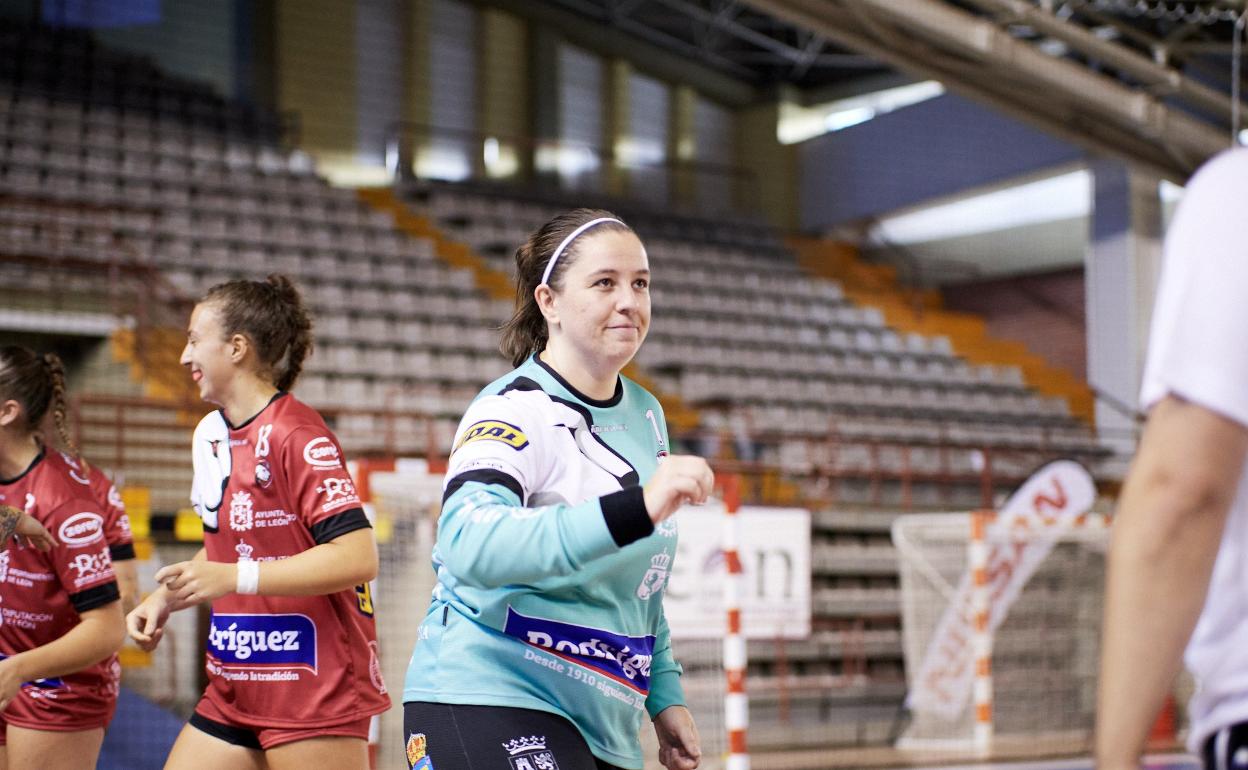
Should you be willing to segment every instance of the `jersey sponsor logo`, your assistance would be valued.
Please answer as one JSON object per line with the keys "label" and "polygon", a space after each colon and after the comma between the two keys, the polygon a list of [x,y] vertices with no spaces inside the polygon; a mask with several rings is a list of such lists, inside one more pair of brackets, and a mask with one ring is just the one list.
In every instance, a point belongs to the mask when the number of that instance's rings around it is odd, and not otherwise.
{"label": "jersey sponsor logo", "polygon": [[374,608],[371,590],[371,583],[365,582],[355,586],[355,591],[357,602],[357,607],[360,612],[368,617],[374,617]]}
{"label": "jersey sponsor logo", "polygon": [[34,586],[36,582],[49,582],[54,578],[51,572],[42,573],[29,571],[11,567],[10,560],[10,550],[0,551],[0,583],[6,583],[17,586],[29,588]]}
{"label": "jersey sponsor logo", "polygon": [[596,424],[591,426],[591,432],[596,435],[607,433],[628,431],[628,426],[624,424],[620,424],[602,425]]}
{"label": "jersey sponsor logo", "polygon": [[[235,545],[236,556],[238,562],[249,561],[260,561],[260,562],[281,560],[288,557],[279,555],[273,556],[254,556],[255,547],[240,539],[239,543]],[[262,526],[258,522],[256,526]]]}
{"label": "jersey sponsor logo", "polygon": [[370,656],[369,663],[369,671],[370,681],[380,694],[386,694],[387,690],[381,670],[379,655],[379,644],[375,640],[368,642]]}
{"label": "jersey sponsor logo", "polygon": [[410,733],[405,746],[409,770],[434,770],[431,761],[427,754],[427,737],[422,733]]}
{"label": "jersey sponsor logo", "polygon": [[115,485],[110,484],[107,499],[108,504],[113,507],[119,509],[124,509],[124,501]]}
{"label": "jersey sponsor logo", "polygon": [[360,502],[352,481],[348,478],[340,478],[333,477],[324,479],[321,485],[316,488],[317,492],[324,495],[322,507],[322,511],[327,512],[350,505],[358,505]]}
{"label": "jersey sponsor logo", "polygon": [[527,437],[518,427],[502,421],[492,420],[483,420],[475,423],[467,428],[452,450],[452,454],[464,445],[478,441],[496,441],[507,445],[518,451],[529,445]]}
{"label": "jersey sponsor logo", "polygon": [[213,614],[208,637],[208,655],[223,667],[268,669],[277,668],[304,668],[315,674],[317,670],[316,643],[316,627],[311,618],[301,614]]}
{"label": "jersey sponsor logo", "polygon": [[99,514],[92,512],[80,512],[66,519],[58,529],[59,540],[64,544],[74,546],[87,545],[103,538],[103,519]]}
{"label": "jersey sponsor logo", "polygon": [[230,528],[236,531],[247,531],[253,528],[254,520],[253,502],[250,494],[244,491],[239,491],[232,495],[230,507]]}
{"label": "jersey sponsor logo", "polygon": [[253,526],[258,529],[268,527],[277,527],[288,526],[296,520],[296,516],[282,509],[276,509],[272,510],[265,510],[255,511],[253,515]]}
{"label": "jersey sponsor logo", "polygon": [[600,629],[561,622],[543,618],[526,616],[509,607],[503,632],[564,659],[595,671],[642,694],[648,694],[651,661],[655,640],[655,636],[631,637]]}
{"label": "jersey sponsor logo", "polygon": [[20,610],[4,606],[0,611],[3,621],[0,625],[4,625],[32,631],[37,630],[40,626],[53,620],[53,616],[51,613]]}
{"label": "jersey sponsor logo", "polygon": [[644,601],[660,594],[669,576],[671,558],[666,549],[660,553],[651,558],[651,565],[644,575],[636,591],[636,596]]}
{"label": "jersey sponsor logo", "polygon": [[305,446],[303,452],[304,461],[314,468],[323,469],[340,468],[342,465],[339,451],[330,438],[322,436],[309,441]]}
{"label": "jersey sponsor logo", "polygon": [[128,536],[132,535],[131,525],[128,514],[122,513],[118,518],[117,522],[120,529]]}
{"label": "jersey sponsor logo", "polygon": [[77,573],[74,578],[74,588],[78,589],[85,585],[98,581],[101,577],[112,576],[111,558],[107,549],[97,553],[82,553],[75,555],[74,559],[67,563],[67,569],[72,569]]}
{"label": "jersey sponsor logo", "polygon": [[559,770],[553,752],[547,748],[545,736],[530,735],[516,738],[501,744],[508,755],[509,762],[512,770]]}

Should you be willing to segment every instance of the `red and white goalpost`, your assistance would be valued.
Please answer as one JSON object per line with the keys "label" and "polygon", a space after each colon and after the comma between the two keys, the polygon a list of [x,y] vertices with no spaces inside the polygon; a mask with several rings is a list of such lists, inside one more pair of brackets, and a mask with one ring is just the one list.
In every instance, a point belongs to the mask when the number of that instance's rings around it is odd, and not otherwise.
{"label": "red and white goalpost", "polygon": [[[741,506],[740,477],[725,473],[717,476],[716,498],[704,505],[683,507],[674,517],[679,531],[679,551],[664,599],[675,655],[684,668],[682,683],[702,739],[703,766],[709,770],[747,770],[750,766],[747,736],[749,725],[749,701],[747,693],[747,640],[806,639],[810,633],[811,601],[810,513],[802,509]],[[647,767],[654,766],[652,752],[647,746]]]}
{"label": "red and white goalpost", "polygon": [[900,560],[903,638],[912,722],[898,744],[905,749],[987,754],[996,748],[1044,751],[1085,747],[1090,740],[1095,704],[1095,680],[1108,527],[1104,517],[1089,513],[1096,491],[1088,472],[1074,462],[1060,461],[1040,469],[997,511],[901,516],[891,530]]}
{"label": "red and white goalpost", "polygon": [[[703,767],[709,770],[748,770],[747,736],[749,709],[746,691],[747,639],[803,639],[810,635],[810,514],[804,510],[740,506],[740,478],[725,474],[717,480],[717,499],[702,506],[683,507],[672,519],[679,532],[678,549],[664,600],[676,657],[686,671],[682,678],[686,697],[702,737]],[[415,642],[416,622],[427,606],[434,579],[430,557],[441,490],[441,476],[418,461],[400,462],[393,472],[360,473],[375,511],[381,568],[374,594],[385,678],[394,695],[400,692],[408,654]],[[381,718],[378,767],[388,767],[402,761],[401,709],[393,709]],[[659,768],[653,730],[641,732],[647,768]]]}
{"label": "red and white goalpost", "polygon": [[722,479],[724,501],[723,544],[725,570],[724,599],[726,614],[726,631],[723,644],[723,664],[726,680],[726,693],[724,701],[724,723],[727,735],[728,749],[725,770],[749,770],[750,765],[746,736],[748,725],[748,697],[745,687],[746,671],[748,662],[745,637],[742,628],[741,605],[743,594],[743,567],[739,552],[740,530],[738,511],[740,507],[739,492],[739,476],[729,476]]}

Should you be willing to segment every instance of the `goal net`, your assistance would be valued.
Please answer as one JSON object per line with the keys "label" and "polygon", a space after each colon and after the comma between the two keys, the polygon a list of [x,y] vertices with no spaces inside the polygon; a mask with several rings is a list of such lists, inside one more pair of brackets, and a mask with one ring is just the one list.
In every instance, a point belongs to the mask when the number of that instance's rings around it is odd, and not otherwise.
{"label": "goal net", "polygon": [[408,662],[416,641],[418,628],[429,606],[435,578],[431,560],[437,515],[441,504],[442,474],[429,473],[420,461],[400,461],[401,467],[395,472],[372,472],[367,479],[374,511],[379,555],[379,571],[373,594],[383,673],[393,707],[382,715],[378,727],[376,768],[404,767],[402,689]]}
{"label": "goal net", "polygon": [[1052,517],[1003,512],[1000,516],[988,512],[902,516],[893,524],[892,537],[899,554],[903,637],[911,721],[897,745],[903,750],[1004,755],[1079,753],[1091,748],[1108,528],[1101,516],[1083,513]]}

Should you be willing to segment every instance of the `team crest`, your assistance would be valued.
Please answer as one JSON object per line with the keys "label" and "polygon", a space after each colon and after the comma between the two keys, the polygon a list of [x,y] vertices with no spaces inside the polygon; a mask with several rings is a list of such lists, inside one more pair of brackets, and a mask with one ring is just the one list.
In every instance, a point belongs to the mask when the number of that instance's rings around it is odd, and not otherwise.
{"label": "team crest", "polygon": [[235,547],[238,562],[250,561],[253,560],[253,555],[254,547],[244,541],[240,541]]}
{"label": "team crest", "polygon": [[271,471],[267,462],[261,461],[256,464],[255,471],[255,485],[261,488],[268,488],[272,480]]}
{"label": "team crest", "polygon": [[668,577],[671,558],[666,550],[652,557],[650,567],[643,577],[637,589],[636,594],[638,598],[644,600],[656,595],[661,591]]}
{"label": "team crest", "polygon": [[420,733],[411,733],[408,738],[406,745],[406,756],[411,770],[433,770],[432,763],[426,752],[427,741],[425,735]]}
{"label": "team crest", "polygon": [[496,441],[507,445],[518,451],[529,445],[526,435],[519,428],[506,422],[494,420],[484,420],[475,423],[467,428],[452,450],[452,454],[464,445],[477,441]]}
{"label": "team crest", "polygon": [[246,531],[252,529],[254,521],[253,502],[250,494],[244,491],[240,491],[233,494],[230,506],[230,527],[236,531]]}
{"label": "team crest", "polygon": [[501,744],[509,756],[509,760],[512,770],[559,770],[552,753],[546,746],[546,740],[544,736],[523,736]]}

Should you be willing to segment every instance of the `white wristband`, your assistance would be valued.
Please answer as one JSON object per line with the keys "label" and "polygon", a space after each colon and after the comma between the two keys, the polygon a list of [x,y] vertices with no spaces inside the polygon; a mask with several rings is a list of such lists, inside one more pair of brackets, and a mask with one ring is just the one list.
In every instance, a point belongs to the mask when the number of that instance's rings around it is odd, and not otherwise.
{"label": "white wristband", "polygon": [[253,595],[258,594],[259,574],[259,562],[253,560],[237,561],[237,577],[236,594]]}

